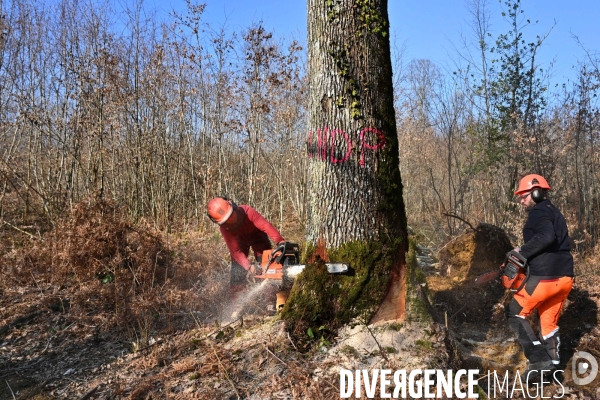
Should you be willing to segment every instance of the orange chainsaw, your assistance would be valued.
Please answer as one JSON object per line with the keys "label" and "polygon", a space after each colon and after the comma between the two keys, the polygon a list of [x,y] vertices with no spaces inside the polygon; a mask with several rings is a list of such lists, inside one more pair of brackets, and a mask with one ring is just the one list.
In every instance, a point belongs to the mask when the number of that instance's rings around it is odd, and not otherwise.
{"label": "orange chainsaw", "polygon": [[[288,242],[284,242],[273,250],[264,250],[261,263],[261,274],[253,277],[257,279],[267,279],[287,281],[292,281],[305,269],[305,265],[299,264],[299,248],[298,244]],[[327,271],[332,274],[342,274],[348,272],[349,268],[348,264],[342,263],[326,263]]]}
{"label": "orange chainsaw", "polygon": [[[305,265],[300,264],[300,254],[299,245],[291,242],[284,242],[272,250],[264,250],[261,262],[261,273],[254,276],[254,279],[279,281],[280,286],[277,294],[276,309],[280,310],[283,306],[295,279],[305,268]],[[326,263],[327,271],[332,274],[343,274],[348,272],[349,268],[348,264],[342,263]]]}
{"label": "orange chainsaw", "polygon": [[505,260],[498,270],[492,271],[478,276],[475,280],[475,285],[482,285],[491,281],[496,281],[506,288],[513,292],[517,292],[523,288],[529,277],[529,270],[526,258],[522,256],[519,252],[512,250],[506,254]]}

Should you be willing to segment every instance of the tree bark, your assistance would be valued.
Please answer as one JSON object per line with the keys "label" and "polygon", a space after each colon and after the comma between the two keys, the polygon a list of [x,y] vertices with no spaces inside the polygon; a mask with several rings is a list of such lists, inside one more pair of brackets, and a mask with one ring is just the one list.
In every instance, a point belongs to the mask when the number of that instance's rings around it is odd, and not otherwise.
{"label": "tree bark", "polygon": [[309,72],[309,127],[308,142],[309,168],[309,196],[307,226],[307,240],[315,245],[321,240],[329,247],[336,248],[349,241],[379,238],[382,234],[394,237],[405,236],[405,222],[398,154],[398,145],[393,104],[393,91],[387,8],[387,1],[338,0],[334,1],[308,0]]}
{"label": "tree bark", "polygon": [[[403,319],[405,311],[406,275],[405,250],[407,246],[406,222],[399,165],[398,141],[395,119],[387,8],[387,0],[308,0],[309,129],[307,143],[309,157],[307,227],[308,266],[295,283],[282,315],[292,332],[303,334],[314,329],[333,331],[342,325],[358,318],[364,323]],[[328,275],[319,258],[335,262],[347,262],[355,273],[351,276],[339,277]]]}

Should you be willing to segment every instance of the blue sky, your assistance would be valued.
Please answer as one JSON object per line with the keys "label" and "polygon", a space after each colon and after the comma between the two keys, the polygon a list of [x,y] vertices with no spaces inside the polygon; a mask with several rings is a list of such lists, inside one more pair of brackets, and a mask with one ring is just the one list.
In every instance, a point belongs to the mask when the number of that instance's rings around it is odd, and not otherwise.
{"label": "blue sky", "polygon": [[[404,48],[403,57],[404,63],[420,58],[429,59],[444,68],[453,69],[453,59],[458,58],[453,46],[460,46],[460,33],[468,33],[470,17],[464,0],[389,0],[388,7],[392,36],[397,46]],[[571,36],[576,34],[587,50],[594,52],[600,50],[600,0],[522,0],[521,5],[526,17],[533,21],[538,20],[538,24],[524,30],[531,40],[538,34],[543,35],[552,29],[539,54],[539,59],[545,70],[554,59],[553,83],[562,83],[574,77],[572,66],[587,57],[584,51]],[[207,5],[203,19],[213,27],[225,24],[230,30],[239,31],[261,20],[266,29],[273,31],[277,36],[294,37],[306,43],[306,0],[203,0]],[[505,1],[489,0],[491,29],[494,39],[499,33],[508,31],[508,24],[502,20],[501,13]],[[185,10],[185,0],[155,0],[158,9],[176,8],[181,11]]]}

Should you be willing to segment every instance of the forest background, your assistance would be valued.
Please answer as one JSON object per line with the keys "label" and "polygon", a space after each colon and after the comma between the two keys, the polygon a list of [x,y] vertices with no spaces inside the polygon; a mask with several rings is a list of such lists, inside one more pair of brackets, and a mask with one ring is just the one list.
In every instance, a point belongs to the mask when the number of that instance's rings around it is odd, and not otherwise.
{"label": "forest background", "polygon": [[[166,233],[193,232],[217,238],[217,232],[203,212],[208,198],[225,194],[240,203],[253,204],[290,239],[302,240],[306,208],[307,138],[321,139],[324,153],[336,151],[327,147],[329,132],[307,132],[307,106],[306,50],[293,38],[277,37],[258,22],[238,31],[204,23],[205,5],[189,3],[187,9],[157,16],[138,1],[119,9],[124,17],[116,22],[112,3],[65,1],[35,3],[19,0],[1,1],[0,72],[0,234],[9,241],[18,232],[35,238],[50,230],[82,200],[93,197],[115,201],[134,223],[143,221]],[[538,62],[553,29],[539,28],[520,1],[503,1],[503,26],[491,33],[489,2],[474,0],[468,3],[470,29],[463,46],[456,48],[456,68],[442,67],[427,59],[404,60],[402,51],[395,51],[394,89],[405,205],[411,230],[424,242],[435,246],[462,231],[468,223],[487,222],[506,229],[518,243],[523,215],[512,193],[522,174],[541,173],[552,185],[551,199],[567,218],[577,255],[591,255],[598,249],[600,200],[597,186],[600,171],[598,95],[600,76],[597,54],[579,44],[588,57],[575,65],[575,78],[561,82],[552,77],[552,66]]]}
{"label": "forest background", "polygon": [[[297,350],[330,345],[335,333],[298,329],[269,342],[271,325],[234,351],[227,342],[243,332],[243,321],[234,327],[219,324],[228,307],[229,255],[217,228],[205,215],[207,200],[221,194],[256,207],[290,240],[304,243],[308,194],[309,153],[306,145],[312,141],[313,157],[335,164],[349,149],[332,147],[334,133],[324,129],[311,132],[308,123],[307,39],[278,36],[260,22],[229,29],[227,24],[206,23],[207,5],[190,3],[169,13],[150,9],[145,2],[0,0],[0,368],[3,380],[0,397],[5,398],[36,388],[64,398],[81,398],[98,389],[97,395],[145,398],[148,392],[186,394],[185,389],[212,400],[231,390],[252,393],[264,382],[263,392],[281,371],[261,367],[267,358],[277,365],[288,363],[285,385],[298,392],[326,393],[338,399],[337,387],[312,378],[320,363],[307,363]],[[428,58],[407,59],[402,37],[395,36],[393,56],[395,107],[404,203],[412,237],[412,265],[416,265],[415,242],[433,255],[448,242],[464,250],[460,237],[467,227],[483,222],[503,228],[518,246],[525,215],[512,193],[522,175],[539,172],[552,184],[551,198],[567,219],[577,262],[578,285],[570,297],[573,320],[560,325],[572,343],[598,348],[577,340],[587,333],[594,344],[597,337],[597,261],[600,254],[600,168],[599,55],[571,36],[572,44],[585,56],[574,61],[570,79],[554,72],[549,41],[557,32],[551,22],[537,23],[524,0],[500,1],[502,24],[491,26],[493,7],[484,0],[468,0],[464,41],[448,48],[456,63],[441,65]],[[439,301],[453,330],[463,322],[478,323],[487,331],[490,314],[476,291],[453,279],[471,278],[449,268],[444,272],[457,286]],[[427,344],[431,335],[422,328],[398,335]],[[429,347],[446,366],[450,357],[438,348]],[[476,306],[478,314],[464,313],[464,304]],[[245,374],[252,365],[265,376]],[[485,241],[501,248],[505,243],[493,239]],[[340,0],[325,0],[334,9]],[[363,142],[365,152],[376,146]]]}

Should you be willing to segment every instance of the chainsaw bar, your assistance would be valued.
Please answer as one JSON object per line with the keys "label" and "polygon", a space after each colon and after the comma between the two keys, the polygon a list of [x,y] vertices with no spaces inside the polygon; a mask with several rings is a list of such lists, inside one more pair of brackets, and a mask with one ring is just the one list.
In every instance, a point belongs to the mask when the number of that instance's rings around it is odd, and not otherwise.
{"label": "chainsaw bar", "polygon": [[477,285],[482,285],[491,281],[492,281],[496,280],[499,276],[501,272],[500,270],[496,270],[496,271],[487,272],[487,273],[480,275],[475,278],[474,284]]}
{"label": "chainsaw bar", "polygon": [[[325,263],[328,273],[333,274],[340,274],[348,272],[349,268],[348,264],[342,263]],[[285,270],[285,275],[290,278],[294,278],[298,275],[305,269],[305,265],[290,265]]]}

